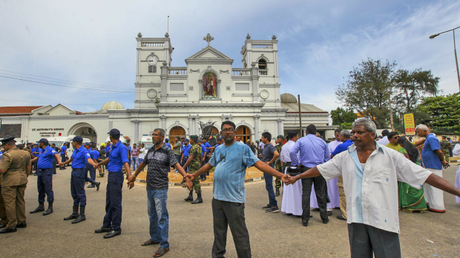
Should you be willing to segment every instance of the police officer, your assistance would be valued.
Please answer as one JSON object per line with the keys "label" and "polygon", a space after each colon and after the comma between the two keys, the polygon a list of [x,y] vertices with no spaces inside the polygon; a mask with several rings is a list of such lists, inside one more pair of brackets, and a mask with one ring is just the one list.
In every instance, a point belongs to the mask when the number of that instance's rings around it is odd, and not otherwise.
{"label": "police officer", "polygon": [[[40,149],[36,143],[33,143],[32,145],[31,152],[32,158],[37,158],[40,153]],[[33,161],[35,162],[32,162],[32,169],[31,174],[35,176],[37,176],[37,161]]]}
{"label": "police officer", "polygon": [[[124,167],[128,177],[131,177],[131,172],[128,157],[127,147],[120,142],[120,131],[114,128],[109,133],[112,144],[110,153],[108,154],[106,159],[93,167],[96,167],[107,163],[108,177],[106,199],[106,213],[103,220],[103,224],[101,228],[95,230],[95,233],[109,232],[103,238],[111,238],[121,234],[122,208],[122,187],[124,180],[122,169]],[[133,188],[134,183],[132,182],[128,182],[129,189]]]}
{"label": "police officer", "polygon": [[46,193],[48,204],[48,209],[42,214],[45,216],[53,213],[54,193],[52,187],[53,167],[55,166],[53,163],[55,156],[59,164],[62,164],[58,153],[53,148],[49,146],[48,139],[42,138],[39,142],[39,146],[42,150],[39,156],[30,161],[34,162],[38,160],[37,165],[37,173],[38,177],[37,180],[38,198],[39,206],[34,210],[30,212],[31,214],[40,212],[44,211],[44,207],[45,195]]}
{"label": "police officer", "polygon": [[[61,158],[61,162],[65,162],[67,159],[67,155],[68,157],[67,153],[68,143],[63,143],[65,144],[61,147],[60,152]],[[60,170],[65,170],[66,168],[64,167],[60,167]]]}
{"label": "police officer", "polygon": [[[194,135],[190,135],[190,141],[192,146],[189,152],[189,157],[184,166],[184,168],[188,167],[188,173],[193,174],[201,168],[202,154],[202,149],[198,143],[198,136]],[[193,182],[193,186],[192,191],[189,192],[189,196],[183,200],[193,203],[194,204],[203,203],[201,192],[201,186],[199,178],[194,178],[192,182]],[[193,188],[197,194],[197,199],[193,202]]]}
{"label": "police officer", "polygon": [[2,156],[0,159],[0,174],[2,174],[2,178],[1,189],[4,202],[7,222],[6,227],[0,230],[0,233],[5,233],[16,232],[18,228],[26,228],[25,202],[24,195],[28,180],[27,178],[31,170],[30,159],[30,155],[27,151],[20,150],[16,147],[14,137],[10,137],[0,140],[6,152]]}
{"label": "police officer", "polygon": [[[85,168],[86,162],[90,163],[91,165],[95,165],[90,155],[86,149],[82,146],[83,138],[79,136],[75,136],[72,141],[72,145],[74,149],[73,153],[70,159],[60,165],[63,166],[68,163],[72,162],[71,167],[72,167],[71,178],[71,191],[72,197],[74,201],[73,206],[73,213],[69,216],[63,219],[66,220],[73,220],[71,224],[75,224],[86,220],[85,214],[86,200],[85,190],[84,188],[86,176],[87,174]],[[78,208],[80,205],[80,216],[78,213]]]}
{"label": "police officer", "polygon": [[[97,191],[99,190],[100,182],[96,182],[95,179],[96,175],[95,174],[95,170],[92,164],[89,164],[87,161],[85,168],[85,181],[91,183],[88,187],[88,188],[92,188],[97,187]],[[87,142],[84,147],[90,155],[90,156],[94,163],[98,163],[94,160],[95,153],[94,155],[93,151],[90,149],[91,143]],[[89,171],[90,177],[87,177],[87,174]]]}

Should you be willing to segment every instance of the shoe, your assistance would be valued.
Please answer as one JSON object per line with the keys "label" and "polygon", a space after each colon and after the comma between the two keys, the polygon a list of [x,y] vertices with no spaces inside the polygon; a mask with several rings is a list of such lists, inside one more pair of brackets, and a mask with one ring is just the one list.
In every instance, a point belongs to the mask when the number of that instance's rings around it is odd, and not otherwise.
{"label": "shoe", "polygon": [[44,210],[44,205],[43,203],[39,203],[39,205],[35,210],[31,211],[30,210],[30,214],[38,213],[39,212],[43,212]]}
{"label": "shoe", "polygon": [[102,227],[100,228],[95,230],[95,233],[101,233],[108,232],[112,231],[112,228],[110,227],[106,228]]}
{"label": "shoe", "polygon": [[347,218],[346,220],[342,215],[339,215],[338,214],[337,219],[341,220],[345,220],[346,222]]}
{"label": "shoe", "polygon": [[330,219],[325,219],[327,220],[323,220],[323,224],[328,224],[329,220]]}
{"label": "shoe", "polygon": [[189,196],[188,197],[183,200],[187,202],[192,202],[193,200],[193,193],[189,193]]}
{"label": "shoe", "polygon": [[26,222],[22,222],[22,223],[16,225],[16,228],[26,228],[27,226]]}
{"label": "shoe", "polygon": [[17,232],[17,231],[16,227],[14,227],[10,229],[6,228],[0,230],[0,233],[8,233]]}
{"label": "shoe", "polygon": [[72,221],[72,224],[76,224],[86,220],[86,219],[85,215],[80,214],[76,219]]}
{"label": "shoe", "polygon": [[73,213],[69,216],[63,219],[66,220],[73,220],[77,218],[78,216],[78,206],[73,206]]}
{"label": "shoe", "polygon": [[269,204],[265,205],[267,206],[262,207],[262,209],[270,209],[272,206]]}
{"label": "shoe", "polygon": [[0,229],[7,227],[5,226],[7,225],[0,224]]}
{"label": "shoe", "polygon": [[90,185],[86,188],[95,188],[97,186],[93,185]]}
{"label": "shoe", "polygon": [[310,221],[306,219],[302,219],[302,225],[305,227],[309,226],[308,225],[308,221]]}
{"label": "shoe", "polygon": [[96,182],[96,187],[98,192],[99,190],[101,182],[100,184],[100,182]]}
{"label": "shoe", "polygon": [[315,208],[311,209],[311,211],[319,212],[320,211],[319,208]]}
{"label": "shoe", "polygon": [[105,234],[103,238],[105,239],[114,237],[121,234],[121,229],[119,230],[112,230],[106,234]]}
{"label": "shoe", "polygon": [[327,216],[332,216],[332,211],[327,211]]}
{"label": "shoe", "polygon": [[275,197],[278,197],[280,194],[280,190],[278,189],[276,189],[276,192]]}
{"label": "shoe", "polygon": [[270,213],[270,212],[273,213],[278,213],[279,212],[279,208],[275,206],[271,207],[271,208],[266,210],[265,212]]}
{"label": "shoe", "polygon": [[203,200],[201,196],[201,193],[199,193],[197,199],[196,199],[192,202],[190,203],[192,204],[196,204],[203,203]]}
{"label": "shoe", "polygon": [[43,216],[49,215],[49,214],[53,213],[53,203],[49,203],[48,209],[43,213]]}

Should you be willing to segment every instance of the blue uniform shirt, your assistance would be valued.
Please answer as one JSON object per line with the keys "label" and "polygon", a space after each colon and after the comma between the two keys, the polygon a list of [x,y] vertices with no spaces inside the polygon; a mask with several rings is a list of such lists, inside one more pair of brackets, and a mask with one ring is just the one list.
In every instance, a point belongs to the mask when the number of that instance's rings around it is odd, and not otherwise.
{"label": "blue uniform shirt", "polygon": [[96,150],[90,150],[90,155],[93,160],[97,160],[99,157],[99,152]]}
{"label": "blue uniform shirt", "polygon": [[235,142],[229,146],[223,145],[215,149],[213,154],[209,162],[211,166],[215,167],[213,183],[214,184],[213,191],[213,197],[217,200],[238,203],[245,203],[246,197],[244,182],[247,167],[251,167],[259,160],[247,145],[239,142]]}
{"label": "blue uniform shirt", "polygon": [[169,142],[164,144],[170,148],[168,149],[172,149],[170,143]]}
{"label": "blue uniform shirt", "polygon": [[58,153],[51,147],[46,145],[45,150],[43,150],[40,154],[38,159],[37,168],[40,169],[44,169],[53,168],[53,165],[54,155]]}
{"label": "blue uniform shirt", "polygon": [[201,146],[202,150],[202,156],[207,155],[209,152],[209,150],[205,148],[211,147],[211,146],[207,141],[205,144],[204,142]]}
{"label": "blue uniform shirt", "polygon": [[61,155],[65,155],[65,153],[67,149],[67,148],[64,144],[61,148],[61,152],[60,153]]}
{"label": "blue uniform shirt", "polygon": [[184,157],[188,157],[189,156],[189,152],[191,148],[191,144],[190,144],[186,146],[184,145],[183,144],[182,149]]}
{"label": "blue uniform shirt", "polygon": [[106,154],[107,157],[110,152],[112,148],[112,145],[110,145],[105,148]]}
{"label": "blue uniform shirt", "polygon": [[343,151],[347,150],[349,146],[353,145],[353,144],[352,140],[349,139],[343,142],[343,143],[338,145],[334,151],[332,153],[333,157],[334,156],[342,152]]}
{"label": "blue uniform shirt", "polygon": [[129,162],[128,157],[127,151],[127,147],[124,145],[119,141],[114,145],[112,145],[112,149],[108,157],[109,157],[109,162],[107,166],[108,171],[111,172],[122,172],[123,164],[127,162]]}
{"label": "blue uniform shirt", "polygon": [[32,155],[34,156],[32,157],[37,157],[40,155],[38,154],[33,154],[35,152],[40,152],[40,148],[32,148],[31,151]]}
{"label": "blue uniform shirt", "polygon": [[428,168],[440,170],[442,170],[442,164],[438,156],[435,151],[435,150],[439,150],[441,149],[440,142],[436,137],[435,135],[431,133],[427,137],[424,144],[421,155],[422,159],[421,159],[423,167]]}
{"label": "blue uniform shirt", "polygon": [[87,164],[87,159],[91,157],[87,150],[82,145],[81,147],[73,151],[73,153],[71,157],[72,161],[72,163],[71,167],[74,168],[85,168],[86,162]]}

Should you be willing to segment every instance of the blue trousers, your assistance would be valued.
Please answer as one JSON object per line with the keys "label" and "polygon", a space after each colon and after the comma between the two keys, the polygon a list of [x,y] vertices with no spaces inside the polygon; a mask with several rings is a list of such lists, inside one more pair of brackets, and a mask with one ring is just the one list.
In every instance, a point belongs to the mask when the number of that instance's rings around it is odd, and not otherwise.
{"label": "blue trousers", "polygon": [[150,236],[152,241],[159,242],[161,247],[165,248],[169,248],[168,236],[169,232],[169,216],[167,208],[167,199],[168,189],[154,190],[147,190],[148,204],[148,212],[150,224]]}
{"label": "blue trousers", "polygon": [[[95,180],[96,176],[94,167],[91,164],[87,163],[85,167],[85,181],[90,182],[91,182],[92,185],[95,185],[96,181]],[[87,177],[87,174],[89,170],[90,177]]]}
{"label": "blue trousers", "polygon": [[[61,154],[60,157],[61,155],[61,161],[62,163],[66,161],[67,159],[65,154]],[[60,167],[60,171],[61,170],[65,169],[65,167]]]}
{"label": "blue trousers", "polygon": [[278,207],[273,188],[273,176],[268,174],[264,173],[265,184],[269,199],[269,204],[273,207]]}
{"label": "blue trousers", "polygon": [[122,216],[122,188],[124,180],[123,172],[108,172],[108,179],[106,195],[106,205],[105,209],[106,213],[104,217],[103,223],[103,227],[106,228],[112,227],[113,230],[120,230],[121,226]]}
{"label": "blue trousers", "polygon": [[132,157],[133,169],[133,171],[135,171],[139,165],[139,158],[137,157]]}
{"label": "blue trousers", "polygon": [[84,168],[74,168],[72,169],[71,178],[71,191],[72,197],[74,201],[74,206],[78,206],[85,207],[86,205],[86,196],[84,187],[85,183],[86,172]]}
{"label": "blue trousers", "polygon": [[52,182],[53,170],[52,168],[49,168],[45,169],[38,169],[37,176],[38,174],[37,183],[37,187],[39,195],[38,194],[38,199],[39,203],[44,203],[45,199],[45,194],[47,197],[47,201],[50,203],[54,202],[54,195],[52,187]]}
{"label": "blue trousers", "polygon": [[[183,167],[187,161],[188,160],[188,156],[186,157],[184,156],[182,160],[183,161],[181,165]],[[188,167],[183,169],[185,169],[185,171],[188,171]]]}

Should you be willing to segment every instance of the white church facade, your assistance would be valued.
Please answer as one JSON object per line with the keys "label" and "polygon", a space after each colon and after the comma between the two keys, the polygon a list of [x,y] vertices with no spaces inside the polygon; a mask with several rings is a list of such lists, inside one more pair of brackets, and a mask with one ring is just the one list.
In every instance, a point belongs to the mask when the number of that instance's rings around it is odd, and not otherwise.
{"label": "white church facade", "polygon": [[118,128],[124,136],[130,137],[133,142],[138,142],[142,136],[148,135],[157,127],[164,128],[169,138],[177,136],[184,137],[201,133],[201,126],[213,124],[213,132],[218,133],[221,121],[232,120],[237,126],[237,136],[244,140],[249,139],[253,141],[260,139],[262,133],[268,130],[273,136],[284,134],[291,130],[299,130],[299,105],[301,109],[302,124],[304,129],[308,124],[315,124],[324,137],[331,137],[334,127],[329,125],[329,113],[311,104],[298,105],[297,98],[288,93],[281,94],[278,60],[278,41],[275,36],[268,40],[254,40],[248,35],[241,49],[241,68],[233,68],[234,60],[211,46],[213,38],[209,34],[204,38],[206,46],[185,60],[185,66],[175,67],[171,65],[173,48],[168,34],[161,38],[145,38],[139,33],[137,38],[136,59],[136,73],[134,85],[134,108],[126,109],[119,103],[115,101],[108,102],[98,111],[83,113],[72,110],[64,105],[32,107],[17,107],[17,113],[13,107],[0,107],[0,115],[4,125],[0,132],[0,136],[4,136],[8,133],[15,132],[18,139],[29,142],[36,141],[43,137],[71,135],[80,135],[100,143],[106,140],[108,131],[112,128]]}

